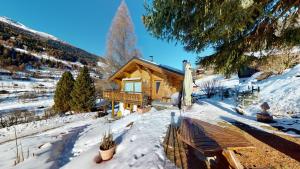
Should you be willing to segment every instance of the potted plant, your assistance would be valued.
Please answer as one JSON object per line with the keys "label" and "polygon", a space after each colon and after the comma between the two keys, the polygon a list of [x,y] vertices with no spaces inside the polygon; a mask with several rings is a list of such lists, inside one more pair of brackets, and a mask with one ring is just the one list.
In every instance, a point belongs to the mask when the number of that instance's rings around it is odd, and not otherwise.
{"label": "potted plant", "polygon": [[115,140],[114,142],[113,137],[111,133],[109,131],[108,134],[105,133],[100,144],[100,150],[99,150],[101,158],[103,159],[101,160],[107,161],[105,160],[110,160],[113,156],[115,152],[116,147]]}

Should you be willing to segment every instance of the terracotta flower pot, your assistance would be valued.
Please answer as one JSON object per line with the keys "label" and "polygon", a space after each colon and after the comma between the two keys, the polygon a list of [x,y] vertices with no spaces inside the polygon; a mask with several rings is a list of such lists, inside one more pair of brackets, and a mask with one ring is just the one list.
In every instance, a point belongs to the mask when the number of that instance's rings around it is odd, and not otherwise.
{"label": "terracotta flower pot", "polygon": [[110,160],[113,156],[115,152],[116,146],[115,144],[115,146],[107,150],[101,150],[100,148],[99,152],[101,157],[103,161]]}

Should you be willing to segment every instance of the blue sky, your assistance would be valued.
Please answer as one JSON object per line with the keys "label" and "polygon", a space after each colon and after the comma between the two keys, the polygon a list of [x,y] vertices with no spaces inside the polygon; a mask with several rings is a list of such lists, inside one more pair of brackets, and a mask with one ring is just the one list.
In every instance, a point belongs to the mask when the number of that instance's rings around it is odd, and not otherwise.
{"label": "blue sky", "polygon": [[[64,41],[90,52],[104,57],[107,33],[109,29],[112,20],[119,5],[122,0],[6,0],[1,2],[0,9],[0,16],[5,16],[22,23],[27,26],[37,30],[45,32],[53,35]],[[197,55],[192,53],[188,53],[184,51],[181,45],[177,45],[153,38],[146,30],[142,22],[141,17],[145,12],[143,0],[126,0],[134,24],[137,37],[137,46],[141,51],[144,58],[148,59],[150,55],[154,56],[154,61],[158,63],[180,68],[182,67],[182,60],[186,59],[194,64]],[[206,55],[212,52],[210,50],[205,50],[202,55]]]}

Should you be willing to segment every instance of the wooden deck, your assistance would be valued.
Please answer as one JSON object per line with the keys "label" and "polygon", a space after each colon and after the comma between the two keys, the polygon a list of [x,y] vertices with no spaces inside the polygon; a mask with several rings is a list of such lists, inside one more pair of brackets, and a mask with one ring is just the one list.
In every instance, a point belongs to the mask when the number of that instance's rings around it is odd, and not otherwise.
{"label": "wooden deck", "polygon": [[145,103],[144,95],[141,93],[131,93],[119,91],[104,91],[103,94],[104,99],[108,99],[107,100],[120,102],[134,104],[139,105],[143,105],[144,101]]}

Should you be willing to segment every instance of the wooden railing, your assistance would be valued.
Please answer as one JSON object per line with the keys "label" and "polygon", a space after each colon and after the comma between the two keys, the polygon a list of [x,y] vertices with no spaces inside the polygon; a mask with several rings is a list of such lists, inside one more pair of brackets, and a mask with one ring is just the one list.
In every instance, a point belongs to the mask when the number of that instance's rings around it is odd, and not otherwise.
{"label": "wooden railing", "polygon": [[124,92],[122,91],[104,91],[103,94],[104,99],[110,100],[111,101],[115,101],[127,103],[142,105],[144,101],[144,95],[141,93]]}

